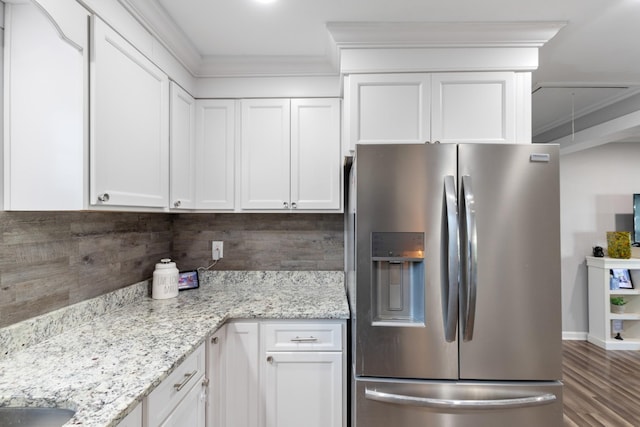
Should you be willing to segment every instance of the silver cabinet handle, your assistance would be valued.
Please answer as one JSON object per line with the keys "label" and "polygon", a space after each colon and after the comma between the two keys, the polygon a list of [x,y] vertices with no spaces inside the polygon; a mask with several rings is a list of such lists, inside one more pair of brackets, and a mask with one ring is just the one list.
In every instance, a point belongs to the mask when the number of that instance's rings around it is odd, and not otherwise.
{"label": "silver cabinet handle", "polygon": [[318,340],[318,338],[312,336],[306,337],[300,337],[296,336],[296,337],[291,339],[290,341],[292,342],[303,343],[317,342]]}
{"label": "silver cabinet handle", "polygon": [[108,202],[110,198],[109,194],[108,193],[105,193],[98,195],[97,200],[100,202]]}
{"label": "silver cabinet handle", "polygon": [[489,399],[485,400],[465,399],[447,399],[413,396],[381,392],[376,390],[365,389],[365,397],[368,399],[389,403],[418,406],[442,409],[476,410],[489,409],[502,409],[526,407],[544,405],[554,402],[556,398],[555,394],[548,393],[524,397],[518,397],[502,399]]}
{"label": "silver cabinet handle", "polygon": [[182,201],[178,200],[174,202],[174,207],[177,208],[181,206],[181,202]]}
{"label": "silver cabinet handle", "polygon": [[464,242],[463,253],[464,265],[461,271],[463,275],[462,298],[463,319],[461,323],[462,325],[462,332],[464,341],[469,341],[473,339],[475,319],[477,284],[477,238],[475,198],[473,190],[472,180],[470,176],[466,175],[462,177],[461,200],[461,211],[464,215],[464,221],[460,220],[464,225]]}
{"label": "silver cabinet handle", "polygon": [[459,239],[458,230],[459,228],[457,210],[457,199],[455,185],[455,176],[449,175],[445,177],[444,183],[446,215],[446,236],[445,240],[447,247],[446,281],[443,286],[446,312],[444,317],[445,319],[445,338],[447,342],[455,342],[458,319],[459,270]]}
{"label": "silver cabinet handle", "polygon": [[268,356],[266,359],[267,362],[269,363],[273,363],[273,358],[272,356]]}
{"label": "silver cabinet handle", "polygon": [[217,344],[219,340],[218,337],[212,337],[211,339],[211,343],[213,344]]}
{"label": "silver cabinet handle", "polygon": [[294,209],[297,209],[297,204],[296,202],[292,202],[291,206],[293,210]]}
{"label": "silver cabinet handle", "polygon": [[178,391],[185,387],[188,382],[197,374],[197,370],[194,370],[194,371],[190,373],[186,373],[185,376],[184,380],[180,383],[176,384],[174,384],[174,388]]}
{"label": "silver cabinet handle", "polygon": [[283,207],[284,209],[288,209],[289,207],[289,206],[288,202],[283,202]]}

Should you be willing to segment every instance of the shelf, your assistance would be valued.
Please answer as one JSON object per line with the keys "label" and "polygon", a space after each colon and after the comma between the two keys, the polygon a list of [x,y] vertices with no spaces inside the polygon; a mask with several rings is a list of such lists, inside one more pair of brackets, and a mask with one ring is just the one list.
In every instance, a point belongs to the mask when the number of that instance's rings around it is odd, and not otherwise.
{"label": "shelf", "polygon": [[[619,268],[640,271],[640,258],[624,259],[587,257],[589,299],[589,328],[588,341],[608,350],[622,349],[635,350],[640,350],[640,284],[636,284],[638,288],[610,290],[610,269]],[[624,313],[612,313],[610,307],[610,298],[615,296],[622,297],[627,301]],[[617,340],[613,338],[613,321],[623,321],[623,330],[622,335],[625,340]]]}
{"label": "shelf", "polygon": [[640,258],[635,258],[623,259],[604,257],[598,257],[586,256],[586,262],[587,266],[592,266],[600,268],[605,268],[609,269],[614,268],[640,269]]}
{"label": "shelf", "polygon": [[592,343],[601,347],[607,350],[640,350],[640,339],[629,338],[625,338],[621,340],[612,339],[602,340],[590,334],[589,333],[587,340]]}
{"label": "shelf", "polygon": [[610,295],[640,295],[640,290],[638,289],[618,289],[616,290],[611,290],[609,291]]}
{"label": "shelf", "polygon": [[640,313],[635,313],[631,312],[633,313],[619,313],[621,314],[615,313],[610,313],[609,316],[611,320],[640,320]]}

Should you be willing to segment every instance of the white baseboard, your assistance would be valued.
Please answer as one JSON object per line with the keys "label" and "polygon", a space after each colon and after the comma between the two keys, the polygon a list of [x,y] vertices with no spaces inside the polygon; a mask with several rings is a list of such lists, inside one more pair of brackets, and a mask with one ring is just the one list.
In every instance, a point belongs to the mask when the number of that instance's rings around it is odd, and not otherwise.
{"label": "white baseboard", "polygon": [[588,333],[586,332],[564,331],[562,333],[562,339],[565,340],[577,340],[586,341]]}

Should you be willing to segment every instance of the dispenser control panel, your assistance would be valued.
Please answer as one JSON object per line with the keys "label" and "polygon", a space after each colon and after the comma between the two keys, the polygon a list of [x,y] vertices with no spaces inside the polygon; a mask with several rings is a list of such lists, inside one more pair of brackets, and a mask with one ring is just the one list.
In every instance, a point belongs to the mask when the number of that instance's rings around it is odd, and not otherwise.
{"label": "dispenser control panel", "polygon": [[372,258],[408,258],[413,259],[420,258],[424,258],[424,233],[420,232],[372,232]]}

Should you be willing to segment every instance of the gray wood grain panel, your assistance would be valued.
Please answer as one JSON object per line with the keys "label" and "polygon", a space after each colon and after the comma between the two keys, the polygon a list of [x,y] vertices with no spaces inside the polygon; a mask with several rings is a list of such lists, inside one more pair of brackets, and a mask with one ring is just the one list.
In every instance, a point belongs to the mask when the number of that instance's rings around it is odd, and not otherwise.
{"label": "gray wood grain panel", "polygon": [[151,278],[156,262],[165,257],[174,259],[182,271],[211,264],[211,240],[224,240],[224,259],[219,262],[215,269],[231,270],[343,270],[343,218],[341,214],[147,214],[116,212],[0,212],[0,328],[5,326]]}

